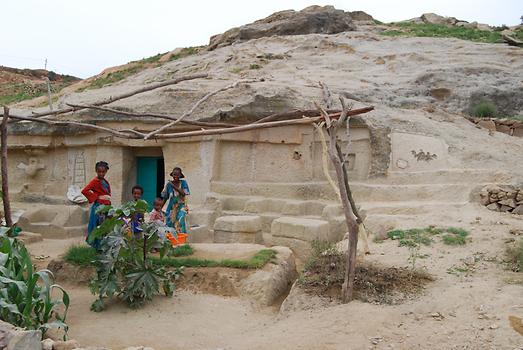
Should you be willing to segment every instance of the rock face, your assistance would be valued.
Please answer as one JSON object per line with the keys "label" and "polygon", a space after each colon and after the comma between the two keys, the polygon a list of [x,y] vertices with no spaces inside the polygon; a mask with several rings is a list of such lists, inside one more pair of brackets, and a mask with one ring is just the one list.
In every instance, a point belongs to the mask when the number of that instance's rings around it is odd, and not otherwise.
{"label": "rock face", "polygon": [[[299,11],[289,10],[277,12],[265,18],[243,26],[231,29],[222,34],[211,37],[209,45],[209,50],[213,50],[219,47],[227,46],[238,41],[246,41],[263,37],[287,35],[296,35],[317,33],[328,34],[333,34],[348,31],[355,30],[350,13],[336,9],[331,6],[319,7],[321,6],[312,6]],[[358,12],[358,17],[368,21],[368,17],[364,16]]]}
{"label": "rock face", "polygon": [[452,17],[445,17],[432,13],[425,13],[420,17],[424,24],[425,23],[430,24],[451,25],[455,25],[458,21],[456,18]]}

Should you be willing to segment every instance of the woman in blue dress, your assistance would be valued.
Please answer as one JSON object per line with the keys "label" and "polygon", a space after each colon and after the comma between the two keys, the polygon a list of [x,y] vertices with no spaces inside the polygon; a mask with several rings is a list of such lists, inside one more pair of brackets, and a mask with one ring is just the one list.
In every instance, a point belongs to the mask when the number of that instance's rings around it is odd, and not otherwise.
{"label": "woman in blue dress", "polygon": [[190,193],[189,187],[181,168],[175,167],[171,173],[172,180],[167,182],[161,194],[163,200],[167,202],[166,213],[166,225],[174,228],[177,234],[182,233],[187,234],[188,230],[187,217],[189,210],[187,204],[187,197]]}

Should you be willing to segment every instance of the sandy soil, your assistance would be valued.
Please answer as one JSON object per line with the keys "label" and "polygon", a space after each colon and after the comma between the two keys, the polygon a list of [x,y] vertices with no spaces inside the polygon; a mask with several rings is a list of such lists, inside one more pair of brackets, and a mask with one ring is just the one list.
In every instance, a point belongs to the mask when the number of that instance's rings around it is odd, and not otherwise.
{"label": "sandy soil", "polygon": [[[504,269],[502,262],[506,241],[515,238],[508,232],[512,228],[523,228],[523,218],[475,207],[477,216],[482,219],[452,224],[471,229],[470,242],[463,246],[445,246],[440,241],[422,249],[421,254],[427,254],[426,258],[418,260],[418,267],[425,269],[436,278],[419,297],[399,305],[375,305],[356,301],[346,305],[336,305],[308,310],[295,310],[285,314],[278,314],[274,308],[259,309],[238,298],[178,291],[174,298],[159,297],[140,310],[130,310],[120,304],[114,304],[102,313],[89,312],[89,306],[93,299],[86,286],[66,286],[73,299],[68,321],[71,327],[71,337],[86,345],[108,346],[117,349],[126,346],[145,345],[160,349],[261,349],[358,349],[520,349],[523,345],[523,337],[510,327],[508,316],[523,317],[522,284],[513,284],[516,275]],[[398,246],[396,240],[370,244],[373,254],[366,259],[390,266],[407,266],[408,249]],[[76,240],[47,240],[28,246],[33,254],[57,255]],[[418,226],[431,224],[424,219]]]}

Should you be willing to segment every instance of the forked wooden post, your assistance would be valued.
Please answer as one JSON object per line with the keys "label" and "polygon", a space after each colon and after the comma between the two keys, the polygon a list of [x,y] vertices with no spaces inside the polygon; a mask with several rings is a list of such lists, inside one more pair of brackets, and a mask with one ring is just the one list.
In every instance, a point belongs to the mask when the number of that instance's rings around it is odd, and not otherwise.
{"label": "forked wooden post", "polygon": [[12,227],[13,223],[12,221],[8,189],[8,178],[7,155],[7,124],[9,117],[9,108],[4,105],[4,110],[3,117],[1,125],[0,146],[1,152],[1,165],[2,187],[2,197],[4,210],[4,214],[7,227]]}
{"label": "forked wooden post", "polygon": [[343,155],[337,139],[337,132],[339,127],[349,123],[351,113],[342,98],[340,98],[343,110],[338,120],[332,120],[326,112],[318,106],[322,113],[325,119],[325,127],[329,136],[329,145],[328,152],[336,173],[342,205],[349,233],[349,244],[346,259],[346,271],[342,291],[342,301],[346,303],[352,300],[353,296],[358,238],[360,220],[356,214],[357,212],[348,183],[347,173],[344,164]]}

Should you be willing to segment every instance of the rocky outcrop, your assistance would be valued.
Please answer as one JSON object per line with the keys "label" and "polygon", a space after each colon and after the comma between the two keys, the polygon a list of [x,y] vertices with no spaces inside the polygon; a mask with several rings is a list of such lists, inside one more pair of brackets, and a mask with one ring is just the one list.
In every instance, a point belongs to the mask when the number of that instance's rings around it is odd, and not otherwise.
{"label": "rocky outcrop", "polygon": [[493,132],[495,131],[504,133],[513,136],[519,137],[523,137],[523,121],[516,120],[512,119],[484,118],[474,118],[470,117],[468,119],[480,127],[487,129]]}
{"label": "rocky outcrop", "polygon": [[0,321],[0,349],[17,350],[42,350],[41,337],[41,331],[33,330],[23,330],[16,327],[6,322]]}
{"label": "rocky outcrop", "polygon": [[418,17],[414,18],[408,21],[420,24],[431,24],[462,27],[487,31],[492,31],[495,29],[490,26],[486,24],[475,22],[469,22],[452,17],[447,17],[443,16],[433,13],[426,13]]}
{"label": "rocky outcrop", "polygon": [[480,195],[481,204],[485,205],[490,210],[501,212],[508,212],[520,215],[523,215],[523,186],[518,187],[512,186],[502,186],[490,185],[492,186],[487,186],[481,190]]}
{"label": "rocky outcrop", "polygon": [[[219,47],[227,46],[238,41],[246,41],[263,37],[287,35],[296,35],[317,33],[328,34],[333,34],[348,31],[355,30],[355,26],[352,21],[351,14],[342,10],[338,10],[331,6],[312,6],[299,11],[289,10],[277,12],[265,18],[243,26],[231,29],[221,34],[216,35],[210,38],[209,50],[213,50]],[[358,12],[358,18],[369,18]]]}

